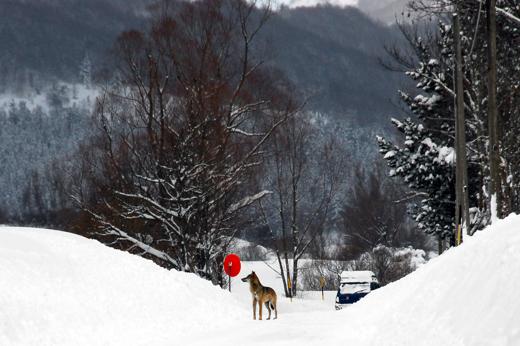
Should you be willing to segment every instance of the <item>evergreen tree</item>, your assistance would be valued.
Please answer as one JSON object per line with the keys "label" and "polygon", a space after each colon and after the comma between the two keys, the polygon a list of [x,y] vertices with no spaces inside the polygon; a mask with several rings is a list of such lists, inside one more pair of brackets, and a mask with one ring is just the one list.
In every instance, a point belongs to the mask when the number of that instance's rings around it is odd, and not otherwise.
{"label": "evergreen tree", "polygon": [[[435,234],[441,239],[448,237],[453,231],[454,199],[454,171],[453,167],[454,123],[454,98],[453,77],[454,56],[451,24],[442,21],[443,17],[439,15],[438,33],[431,35],[422,35],[403,26],[401,28],[412,48],[414,65],[405,73],[418,84],[419,95],[400,92],[401,99],[416,117],[402,122],[393,119],[394,124],[404,136],[404,144],[397,146],[382,138],[378,138],[380,149],[392,170],[391,174],[402,178],[417,195],[423,197],[413,209],[414,217],[426,232]],[[490,197],[486,194],[489,174],[488,158],[487,111],[487,52],[486,29],[482,3],[478,1],[465,1],[459,9],[461,18],[464,73],[464,102],[468,163],[468,170],[471,223],[471,233],[489,223]],[[501,207],[503,214],[518,210],[520,206],[518,202],[520,150],[517,137],[519,122],[515,116],[520,110],[518,67],[519,47],[510,43],[519,41],[519,22],[507,19],[503,11],[514,16],[520,15],[520,6],[509,0],[503,0],[496,3],[503,16],[498,25],[498,76],[499,122],[501,142],[501,173],[504,201]],[[394,56],[398,62],[407,61],[394,52]]]}
{"label": "evergreen tree", "polygon": [[405,141],[402,147],[393,144],[381,137],[377,137],[380,150],[391,169],[390,176],[400,177],[414,193],[411,197],[418,197],[419,201],[412,205],[412,215],[419,228],[427,233],[436,235],[440,241],[449,237],[453,231],[454,209],[454,170],[453,163],[454,153],[452,147],[442,146],[435,144],[432,139],[432,133],[428,132],[422,124],[418,124],[409,119],[402,122],[393,118],[393,123],[404,136]]}

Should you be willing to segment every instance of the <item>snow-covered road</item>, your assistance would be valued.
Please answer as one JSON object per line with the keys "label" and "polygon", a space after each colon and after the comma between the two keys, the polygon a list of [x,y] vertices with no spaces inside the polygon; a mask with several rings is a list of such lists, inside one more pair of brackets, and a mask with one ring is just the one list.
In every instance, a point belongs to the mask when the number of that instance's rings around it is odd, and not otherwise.
{"label": "snow-covered road", "polygon": [[261,262],[245,262],[241,277],[254,268],[263,284],[275,288],[280,298],[278,320],[252,321],[251,301],[246,284],[234,279],[231,294],[193,275],[165,270],[142,258],[108,248],[95,241],[58,231],[0,227],[0,345],[76,346],[89,345],[280,345],[472,345],[520,346],[520,300],[516,289],[520,286],[520,216],[511,216],[466,241],[463,245],[436,258],[406,277],[374,292],[347,309],[338,312],[333,309],[334,292],[329,292],[323,302],[317,294],[309,293],[291,303],[282,296],[279,279]]}
{"label": "snow-covered road", "polygon": [[318,294],[307,293],[305,299],[294,299],[292,303],[285,298],[281,298],[279,309],[279,318],[275,320],[253,321],[249,300],[247,300],[248,310],[246,319],[239,321],[231,321],[228,325],[224,324],[221,329],[204,332],[202,336],[193,335],[183,340],[188,344],[207,345],[210,340],[212,345],[343,345],[347,344],[354,345],[362,344],[363,330],[357,330],[347,324],[339,314],[343,313],[334,310],[333,303],[336,292],[327,292],[326,300],[322,301]]}

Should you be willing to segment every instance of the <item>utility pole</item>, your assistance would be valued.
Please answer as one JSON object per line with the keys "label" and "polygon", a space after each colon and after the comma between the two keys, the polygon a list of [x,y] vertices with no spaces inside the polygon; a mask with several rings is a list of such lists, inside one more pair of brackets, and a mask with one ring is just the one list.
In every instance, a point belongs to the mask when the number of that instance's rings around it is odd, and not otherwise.
{"label": "utility pole", "polygon": [[456,129],[455,136],[456,158],[456,199],[455,222],[456,226],[455,233],[455,245],[462,243],[464,230],[469,231],[469,209],[468,186],[467,167],[466,148],[465,127],[464,104],[463,72],[462,52],[460,34],[460,26],[459,11],[458,4],[453,15],[453,29],[455,49],[455,80],[456,88],[455,109]]}
{"label": "utility pole", "polygon": [[486,0],[487,25],[488,55],[488,122],[489,142],[488,146],[489,154],[490,178],[489,193],[491,200],[491,215],[492,219],[502,217],[501,209],[502,205],[502,191],[500,175],[499,130],[497,104],[497,67],[496,58],[497,54],[496,35],[496,0]]}

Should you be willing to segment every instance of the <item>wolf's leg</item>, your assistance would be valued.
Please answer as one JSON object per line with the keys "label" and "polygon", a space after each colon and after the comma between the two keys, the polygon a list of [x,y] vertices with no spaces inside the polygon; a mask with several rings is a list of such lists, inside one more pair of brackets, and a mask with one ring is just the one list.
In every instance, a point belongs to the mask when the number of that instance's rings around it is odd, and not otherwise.
{"label": "wolf's leg", "polygon": [[253,319],[256,320],[256,311],[257,299],[255,298],[253,298]]}
{"label": "wolf's leg", "polygon": [[275,311],[275,315],[274,319],[277,319],[277,299],[275,295],[275,299],[274,297],[272,304],[273,302],[273,307]]}
{"label": "wolf's leg", "polygon": [[265,304],[266,308],[268,311],[268,316],[267,320],[270,320],[271,316],[270,301],[267,301]]}
{"label": "wolf's leg", "polygon": [[262,320],[262,305],[263,305],[261,300],[259,300],[259,320]]}

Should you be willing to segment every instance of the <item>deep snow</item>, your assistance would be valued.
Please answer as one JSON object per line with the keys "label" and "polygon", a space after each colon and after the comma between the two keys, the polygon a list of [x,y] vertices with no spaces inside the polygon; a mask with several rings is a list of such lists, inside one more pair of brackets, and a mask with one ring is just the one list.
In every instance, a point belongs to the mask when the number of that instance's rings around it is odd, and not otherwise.
{"label": "deep snow", "polygon": [[96,241],[63,232],[20,228],[0,228],[0,345],[174,345],[177,339],[219,326],[225,318],[237,320],[243,317],[245,308],[240,306],[227,292],[192,274],[164,270],[148,260],[106,247]]}
{"label": "deep snow", "polygon": [[192,275],[162,269],[147,260],[105,247],[95,241],[56,231],[0,227],[0,345],[320,345],[520,345],[520,301],[516,290],[520,285],[520,216],[511,216],[471,238],[466,238],[464,244],[432,260],[408,276],[370,294],[358,303],[341,311],[333,311],[334,292],[327,292],[325,301],[316,293],[307,293],[291,302],[282,297],[281,285],[278,276],[262,262],[245,262],[239,278],[254,269],[264,284],[275,288],[279,296],[279,319],[274,321],[253,321],[247,285],[234,278],[232,285],[232,294]]}

